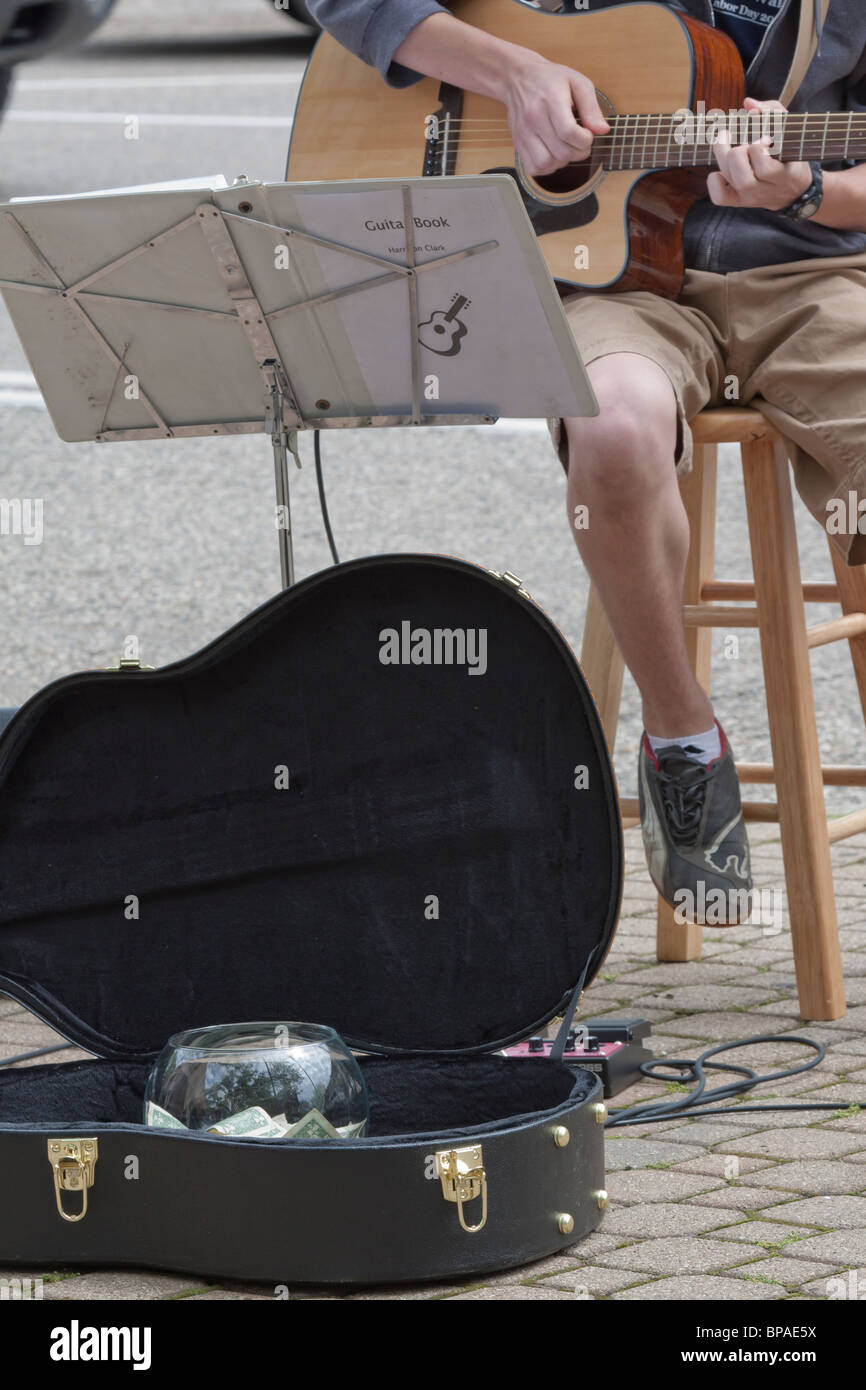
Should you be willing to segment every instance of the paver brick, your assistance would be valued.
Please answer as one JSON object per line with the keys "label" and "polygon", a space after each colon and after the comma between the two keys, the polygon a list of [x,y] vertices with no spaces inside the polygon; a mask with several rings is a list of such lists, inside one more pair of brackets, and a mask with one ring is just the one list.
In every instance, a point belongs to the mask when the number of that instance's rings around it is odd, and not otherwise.
{"label": "paver brick", "polygon": [[658,1201],[674,1201],[710,1191],[728,1190],[719,1178],[711,1178],[704,1175],[695,1175],[672,1169],[633,1169],[609,1173],[605,1183],[612,1202],[616,1205]]}
{"label": "paver brick", "polygon": [[691,1277],[679,1275],[659,1281],[643,1284],[611,1295],[611,1299],[627,1301],[642,1299],[660,1301],[705,1301],[722,1302],[730,1300],[772,1300],[784,1295],[784,1291],[779,1284],[753,1283],[735,1280],[726,1276],[700,1275]]}
{"label": "paver brick", "polygon": [[660,1202],[635,1205],[608,1214],[605,1219],[605,1231],[636,1237],[679,1236],[698,1234],[723,1224],[726,1218],[731,1221],[740,1220],[740,1213],[734,1209],[724,1210],[697,1207],[687,1202],[673,1203]]}
{"label": "paver brick", "polygon": [[647,1275],[633,1271],[616,1270],[593,1265],[579,1267],[579,1271],[546,1276],[542,1281],[542,1286],[550,1286],[571,1294],[575,1299],[585,1296],[594,1297],[605,1297],[613,1292],[645,1281]]}
{"label": "paver brick", "polygon": [[731,1225],[714,1230],[713,1234],[716,1238],[736,1241],[757,1243],[763,1245],[780,1246],[789,1243],[799,1243],[799,1238],[809,1236],[810,1228],[803,1226],[769,1219],[766,1210],[759,1220],[740,1221],[738,1225]]}
{"label": "paver brick", "polygon": [[[733,1276],[744,1280],[759,1279],[770,1279],[782,1285],[801,1288],[808,1282],[820,1277],[822,1273],[821,1265],[817,1262],[792,1256],[787,1253],[783,1255],[772,1256],[761,1261],[744,1264],[732,1272]],[[831,1272],[829,1266],[825,1265],[823,1270],[827,1275]]]}
{"label": "paver brick", "polygon": [[821,1234],[816,1234],[797,1242],[796,1257],[828,1262],[836,1268],[860,1264],[866,1259],[866,1232],[861,1226],[848,1230],[842,1229]]}
{"label": "paver brick", "polygon": [[65,1301],[118,1299],[125,1300],[153,1300],[170,1298],[184,1291],[212,1287],[213,1283],[184,1275],[163,1274],[146,1271],[89,1272],[76,1278],[43,1285],[43,1299],[48,1300]]}
{"label": "paver brick", "polygon": [[752,1244],[739,1244],[704,1236],[697,1239],[674,1237],[644,1240],[607,1253],[600,1258],[599,1263],[608,1267],[622,1268],[661,1274],[676,1270],[682,1273],[703,1273],[732,1266],[763,1255],[762,1247]]}
{"label": "paver brick", "polygon": [[843,1132],[827,1132],[823,1130],[803,1127],[782,1132],[766,1131],[726,1141],[715,1146],[714,1152],[719,1153],[781,1158],[830,1158],[845,1155],[852,1156],[855,1151],[863,1149],[863,1140],[855,1134]]}
{"label": "paver brick", "polygon": [[771,1187],[781,1190],[817,1196],[829,1194],[859,1194],[866,1190],[866,1167],[838,1159],[814,1159],[774,1165],[765,1171],[754,1174],[751,1180],[755,1185]]}
{"label": "paver brick", "polygon": [[778,1209],[785,1219],[823,1227],[836,1227],[840,1229],[855,1227],[866,1227],[866,1197],[848,1196],[820,1196],[787,1203]]}

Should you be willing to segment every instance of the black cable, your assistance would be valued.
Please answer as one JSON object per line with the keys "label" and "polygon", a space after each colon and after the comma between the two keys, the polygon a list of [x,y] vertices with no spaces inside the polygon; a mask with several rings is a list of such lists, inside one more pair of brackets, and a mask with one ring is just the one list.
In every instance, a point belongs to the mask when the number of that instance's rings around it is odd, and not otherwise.
{"label": "black cable", "polygon": [[78,1044],[68,1043],[57,1045],[52,1045],[14,1056],[0,1059],[0,1068],[6,1067],[11,1065],[55,1052],[75,1048]]}
{"label": "black cable", "polygon": [[338,565],[340,562],[330,522],[323,477],[320,434],[319,430],[313,430],[315,467],[322,518],[333,562]]}
{"label": "black cable", "polygon": [[[793,1110],[845,1110],[851,1103],[845,1101],[719,1106],[715,1102],[743,1094],[757,1085],[795,1076],[816,1067],[824,1058],[827,1049],[821,1044],[802,1035],[758,1035],[706,1049],[695,1059],[655,1059],[640,1065],[641,1075],[661,1080],[659,1069],[672,1070],[687,1080],[697,1083],[692,1091],[676,1100],[663,1102],[655,1101],[610,1112],[606,1127],[622,1127],[634,1124],[653,1123],[683,1115],[697,1109],[702,1115]],[[772,1042],[798,1044],[809,1048],[817,1055],[799,1065],[760,1076],[751,1068],[731,1063],[712,1063],[709,1058],[731,1050]],[[711,1070],[734,1072],[745,1079],[706,1091],[707,1073]]]}

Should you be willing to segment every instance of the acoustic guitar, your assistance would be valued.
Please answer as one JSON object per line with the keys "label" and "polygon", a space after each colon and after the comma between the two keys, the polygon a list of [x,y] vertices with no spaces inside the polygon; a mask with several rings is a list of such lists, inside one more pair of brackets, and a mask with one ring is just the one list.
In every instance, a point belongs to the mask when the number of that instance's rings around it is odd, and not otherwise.
{"label": "acoustic guitar", "polygon": [[[302,86],[289,153],[287,179],[298,181],[480,174],[505,171],[515,176],[551,272],[562,287],[598,291],[645,289],[673,298],[680,292],[683,277],[682,224],[691,204],[706,193],[706,174],[715,164],[709,122],[683,120],[684,112],[742,112],[746,83],[738,49],[727,36],[692,18],[651,3],[622,4],[603,11],[560,14],[540,10],[519,0],[456,0],[451,9],[459,19],[584,73],[594,82],[611,134],[595,137],[590,158],[538,179],[526,174],[516,157],[503,105],[426,77],[407,89],[389,88],[377,73],[325,34],[317,41]],[[866,158],[866,115],[852,113],[786,114],[772,152],[782,160]]]}

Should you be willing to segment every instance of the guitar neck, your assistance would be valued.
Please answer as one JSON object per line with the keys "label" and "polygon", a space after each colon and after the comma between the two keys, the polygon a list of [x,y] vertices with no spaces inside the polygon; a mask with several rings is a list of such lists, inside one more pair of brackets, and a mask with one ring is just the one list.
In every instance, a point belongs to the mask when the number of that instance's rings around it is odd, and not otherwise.
{"label": "guitar neck", "polygon": [[714,133],[724,127],[731,136],[732,143],[753,143],[765,133],[773,139],[773,156],[785,162],[804,160],[827,162],[866,159],[866,115],[859,113],[770,113],[772,120],[761,126],[761,113],[736,112],[714,121],[711,114],[686,119],[682,114],[634,114],[609,117],[610,134],[596,137],[593,143],[593,156],[609,170],[712,167],[716,162],[713,145]]}

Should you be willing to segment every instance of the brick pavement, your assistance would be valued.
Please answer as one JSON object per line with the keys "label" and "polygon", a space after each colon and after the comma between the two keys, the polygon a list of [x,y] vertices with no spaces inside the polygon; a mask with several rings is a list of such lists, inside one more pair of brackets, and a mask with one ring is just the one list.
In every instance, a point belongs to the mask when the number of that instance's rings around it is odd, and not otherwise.
{"label": "brick pavement", "polygon": [[[292,1287],[290,1298],[430,1300],[776,1300],[866,1296],[866,1113],[807,1112],[717,1116],[607,1132],[610,1207],[598,1231],[561,1254],[496,1276],[434,1286],[335,1293],[326,1289]],[[837,1023],[803,1026],[798,1019],[789,934],[759,926],[706,930],[703,958],[689,965],[655,963],[653,905],[637,831],[628,831],[626,888],[620,929],[600,977],[586,995],[586,1015],[627,1012],[651,1018],[656,1055],[693,1056],[706,1045],[756,1033],[801,1031],[826,1043],[829,1056],[817,1069],[767,1088],[782,1099],[866,1100],[866,847],[861,836],[833,848],[834,868],[846,907],[843,937],[850,1012]],[[43,1271],[43,1298],[58,1300],[248,1300],[274,1297],[274,1288],[156,1272]],[[11,1001],[0,999],[0,1049],[6,1054],[51,1041],[51,1032]],[[776,829],[760,826],[753,834],[759,888],[783,882]],[[775,1046],[743,1053],[767,1070],[799,1059],[803,1051]],[[645,1080],[611,1102],[615,1106],[666,1094],[666,1085]]]}

